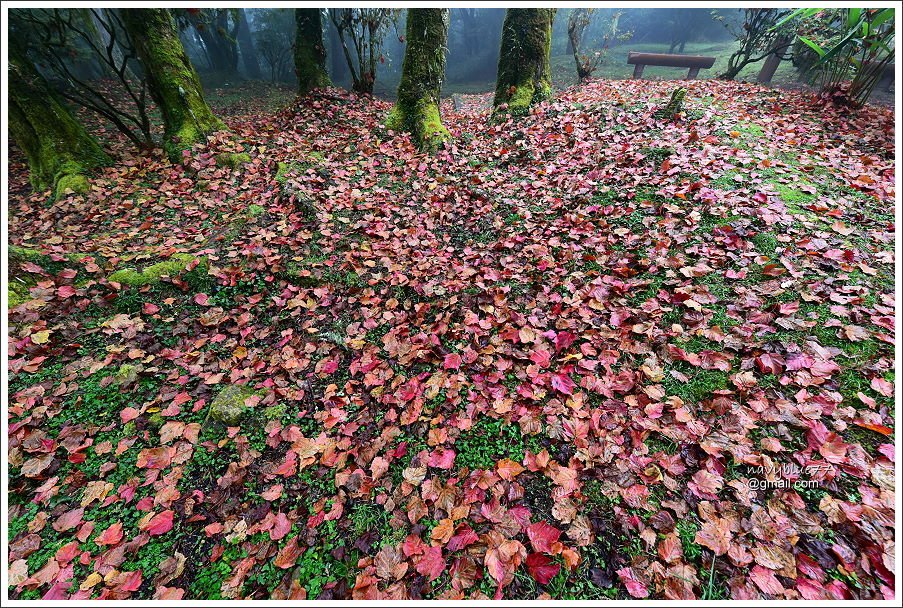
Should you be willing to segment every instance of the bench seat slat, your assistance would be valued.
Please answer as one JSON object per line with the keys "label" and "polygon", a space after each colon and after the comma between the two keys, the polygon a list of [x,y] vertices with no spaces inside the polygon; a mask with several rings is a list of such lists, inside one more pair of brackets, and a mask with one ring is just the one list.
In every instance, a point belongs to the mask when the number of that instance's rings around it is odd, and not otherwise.
{"label": "bench seat slat", "polygon": [[638,52],[630,51],[628,55],[627,63],[635,65],[647,65],[667,67],[700,68],[708,69],[714,65],[715,57],[706,56],[671,54]]}

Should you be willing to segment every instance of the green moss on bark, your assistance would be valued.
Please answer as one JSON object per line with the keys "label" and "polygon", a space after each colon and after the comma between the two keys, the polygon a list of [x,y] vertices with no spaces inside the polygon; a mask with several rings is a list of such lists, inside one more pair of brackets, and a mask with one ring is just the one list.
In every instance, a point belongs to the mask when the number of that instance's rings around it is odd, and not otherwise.
{"label": "green moss on bark", "polygon": [[55,198],[71,192],[82,193],[90,189],[86,173],[96,168],[109,164],[110,160],[97,142],[76,119],[36,69],[19,45],[12,43],[9,48],[8,80],[9,128],[11,135],[27,157],[32,185],[37,190],[52,188]]}
{"label": "green moss on bark", "polygon": [[320,9],[295,9],[296,30],[295,51],[294,55],[295,67],[299,85],[298,90],[300,94],[305,94],[315,89],[330,86],[331,82],[326,69],[326,53],[322,33],[322,17]]}
{"label": "green moss on bark", "polygon": [[420,148],[435,149],[451,136],[442,124],[439,109],[440,92],[445,71],[449,13],[448,9],[408,9],[406,29],[406,47],[398,93],[398,101],[388,116],[386,126],[392,130],[410,132]]}
{"label": "green moss on bark", "polygon": [[507,9],[503,27],[498,68],[497,85],[494,100],[496,111],[502,104],[507,104],[507,110],[510,114],[518,116],[527,114],[531,105],[552,97],[552,89],[550,71],[551,32],[556,9]]}
{"label": "green moss on bark", "polygon": [[136,51],[146,72],[150,92],[162,112],[164,123],[164,149],[172,162],[180,162],[184,149],[189,149],[196,143],[203,142],[209,134],[225,128],[224,124],[215,116],[205,101],[199,79],[180,41],[174,20],[168,9],[121,9],[123,21],[135,45]]}

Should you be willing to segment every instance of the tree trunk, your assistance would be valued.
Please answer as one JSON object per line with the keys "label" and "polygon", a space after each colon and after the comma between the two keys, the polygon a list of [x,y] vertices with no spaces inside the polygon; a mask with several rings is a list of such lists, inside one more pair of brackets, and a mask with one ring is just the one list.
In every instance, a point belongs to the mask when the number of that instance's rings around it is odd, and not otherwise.
{"label": "tree trunk", "polygon": [[498,68],[497,84],[493,105],[497,108],[502,104],[508,104],[508,112],[515,116],[526,114],[532,104],[552,97],[550,69],[551,31],[556,9],[513,9],[507,9],[503,26]]}
{"label": "tree trunk", "polygon": [[237,39],[244,66],[249,78],[254,79],[260,79],[261,73],[256,51],[254,47],[250,29],[246,14],[246,9],[236,9],[238,12],[238,32]]}
{"label": "tree trunk", "polygon": [[386,125],[392,130],[409,132],[420,147],[434,150],[450,135],[442,124],[439,112],[440,93],[445,71],[449,16],[449,9],[420,9],[412,8],[407,11],[406,44],[401,79],[398,89],[398,100],[388,118]]}
{"label": "tree trunk", "polygon": [[85,192],[90,188],[85,174],[92,169],[108,164],[110,160],[97,142],[84,128],[59,98],[18,44],[10,43],[9,48],[8,81],[9,129],[14,140],[27,157],[32,185],[38,191],[51,186],[57,199],[68,191]]}
{"label": "tree trunk", "polygon": [[215,116],[205,101],[199,79],[180,41],[173,18],[167,9],[122,9],[122,20],[132,39],[148,80],[149,89],[163,116],[164,126],[164,149],[171,160],[176,163],[181,159],[183,150],[190,149],[193,144],[205,141],[208,134],[225,128],[224,124]]}
{"label": "tree trunk", "polygon": [[295,9],[296,30],[295,53],[294,58],[297,77],[299,94],[305,94],[315,89],[330,86],[331,84],[326,68],[326,52],[322,32],[322,18],[320,9]]}
{"label": "tree trunk", "polygon": [[782,59],[782,55],[787,46],[793,41],[788,35],[783,35],[778,38],[774,46],[771,54],[766,58],[758,75],[757,81],[760,83],[770,83]]}

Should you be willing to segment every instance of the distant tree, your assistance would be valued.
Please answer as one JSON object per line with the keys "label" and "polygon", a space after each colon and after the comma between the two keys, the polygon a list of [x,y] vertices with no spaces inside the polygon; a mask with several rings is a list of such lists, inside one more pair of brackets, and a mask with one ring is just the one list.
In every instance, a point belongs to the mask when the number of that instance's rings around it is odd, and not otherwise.
{"label": "distant tree", "polygon": [[667,22],[669,27],[670,39],[669,53],[674,53],[676,49],[680,53],[684,53],[685,46],[695,31],[694,23],[699,16],[691,9],[668,9],[668,15]]}
{"label": "distant tree", "polygon": [[[351,76],[353,90],[361,93],[372,94],[376,76],[377,66],[385,60],[382,50],[385,34],[396,21],[401,9],[375,8],[365,8],[355,9],[341,8],[339,9],[328,9],[330,18],[339,36],[342,48]],[[354,50],[354,58],[348,44],[349,38]]]}
{"label": "distant tree", "polygon": [[[793,42],[787,35],[786,27],[776,27],[783,18],[791,12],[787,9],[777,8],[754,8],[752,9],[740,9],[743,13],[743,19],[738,26],[725,21],[725,25],[739,43],[739,47],[729,58],[727,68],[717,77],[724,80],[733,80],[744,67],[774,54],[782,55]],[[714,11],[714,18],[723,20],[724,16]]]}
{"label": "distant tree", "polygon": [[203,9],[191,8],[171,9],[180,29],[192,28],[202,41],[210,69],[221,74],[235,74],[238,70],[238,39],[241,9],[227,8],[220,9],[210,8]]}
{"label": "distant tree", "polygon": [[628,40],[632,33],[619,31],[618,24],[622,11],[615,11],[604,25],[600,47],[594,50],[585,49],[585,33],[593,18],[596,8],[578,8],[571,11],[568,17],[567,29],[568,35],[568,47],[573,54],[578,72],[578,78],[581,82],[591,77],[603,60],[611,44],[616,40]]}
{"label": "distant tree", "polygon": [[237,40],[243,64],[249,78],[258,79],[262,76],[256,50],[253,41],[247,15],[249,9],[238,9],[238,19]]}
{"label": "distant tree", "polygon": [[406,36],[407,45],[404,56],[401,79],[398,89],[398,100],[388,118],[387,127],[394,130],[410,132],[420,147],[434,149],[450,136],[442,124],[439,112],[440,92],[445,70],[449,21],[449,9],[420,9],[412,8],[407,11]]}
{"label": "distant tree", "polygon": [[[10,31],[22,41],[28,55],[44,70],[59,93],[69,101],[103,116],[139,148],[151,148],[154,144],[147,104],[147,84],[131,40],[124,28],[116,9],[54,9],[11,9],[10,14]],[[112,87],[83,76],[70,59],[81,52],[100,67],[99,76],[112,81]]]}
{"label": "distant tree", "polygon": [[295,8],[296,32],[294,50],[294,57],[295,69],[298,80],[298,89],[300,94],[304,94],[314,89],[330,86],[331,83],[326,68],[326,51],[323,39],[322,14],[320,9],[309,9]]}
{"label": "distant tree", "polygon": [[550,61],[551,29],[557,9],[526,9],[508,8],[506,13],[502,31],[502,37],[498,63],[498,75],[493,105],[496,109],[503,104],[507,104],[508,110],[512,115],[525,115],[532,104],[552,97]]}
{"label": "distant tree", "polygon": [[84,192],[89,188],[87,175],[91,170],[109,163],[109,158],[97,142],[76,119],[37,69],[26,53],[23,45],[13,37],[9,42],[8,87],[8,122],[10,133],[27,158],[32,185],[37,191],[51,187],[56,199],[69,191]]}
{"label": "distant tree", "polygon": [[253,9],[254,37],[256,47],[264,64],[269,69],[271,82],[289,82],[293,80],[294,73],[293,66],[293,47],[296,35],[295,9]]}
{"label": "distant tree", "polygon": [[181,43],[173,17],[167,9],[121,9],[123,23],[134,44],[147,76],[150,93],[158,105],[163,116],[164,128],[164,149],[173,162],[179,161],[183,150],[188,149],[195,143],[204,141],[209,134],[225,128],[224,124],[216,117],[205,101],[199,79]]}

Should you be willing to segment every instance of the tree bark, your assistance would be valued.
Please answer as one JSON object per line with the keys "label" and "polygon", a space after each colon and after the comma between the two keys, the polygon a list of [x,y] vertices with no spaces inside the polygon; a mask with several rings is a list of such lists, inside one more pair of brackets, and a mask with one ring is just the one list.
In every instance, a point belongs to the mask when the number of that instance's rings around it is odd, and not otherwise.
{"label": "tree bark", "polygon": [[174,20],[168,9],[122,9],[123,22],[133,41],[139,58],[146,73],[150,91],[163,116],[164,126],[164,149],[171,160],[176,163],[181,159],[183,150],[189,149],[195,144],[206,140],[207,135],[219,130],[225,129],[225,125],[215,116],[205,101],[198,76],[187,55],[178,36]]}
{"label": "tree bark", "polygon": [[440,93],[445,71],[449,18],[449,9],[420,9],[412,8],[407,11],[406,44],[401,80],[398,89],[398,100],[387,120],[387,127],[394,130],[410,132],[420,148],[435,149],[450,136],[442,124],[439,113]]}
{"label": "tree bark", "polygon": [[782,55],[784,51],[792,42],[792,38],[788,35],[784,35],[779,37],[774,46],[773,52],[766,58],[756,80],[760,83],[770,83],[782,59]]}
{"label": "tree bark", "polygon": [[494,102],[496,109],[503,104],[508,104],[508,112],[515,116],[526,114],[532,104],[552,97],[550,69],[551,31],[556,9],[513,9],[507,9],[503,26],[498,68],[498,74]]}
{"label": "tree bark", "polygon": [[331,84],[326,68],[326,53],[322,31],[322,17],[320,9],[295,9],[296,33],[295,53],[294,55],[299,94],[305,94],[315,89],[330,86]]}
{"label": "tree bark", "polygon": [[86,192],[89,186],[86,174],[92,169],[108,164],[110,160],[98,143],[85,129],[63,103],[21,48],[11,40],[9,47],[8,81],[9,129],[12,137],[27,157],[32,185],[38,191],[52,186],[55,199],[69,191]]}
{"label": "tree bark", "polygon": [[237,40],[245,69],[250,79],[261,79],[261,71],[246,14],[246,9],[236,9],[238,12],[238,20]]}

